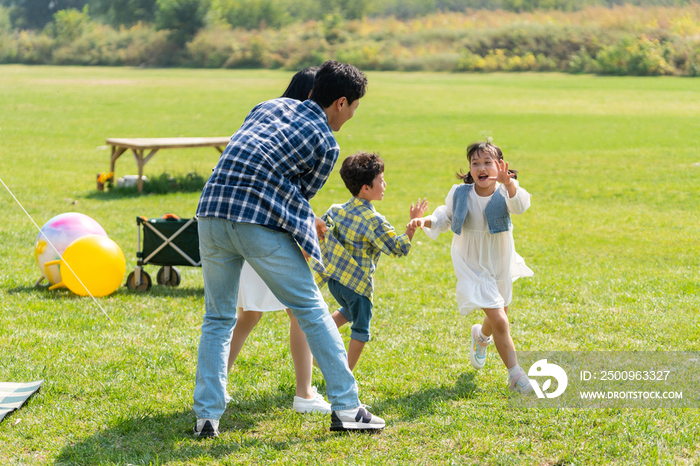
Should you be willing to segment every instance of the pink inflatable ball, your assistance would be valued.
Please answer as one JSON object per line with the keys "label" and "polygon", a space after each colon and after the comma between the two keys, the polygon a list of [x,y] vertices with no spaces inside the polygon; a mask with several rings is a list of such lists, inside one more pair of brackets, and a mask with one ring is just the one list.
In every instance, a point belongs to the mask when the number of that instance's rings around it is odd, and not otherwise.
{"label": "pink inflatable ball", "polygon": [[34,251],[36,262],[42,275],[52,284],[56,284],[62,282],[59,265],[45,266],[47,262],[59,260],[66,249],[74,240],[86,235],[93,235],[108,236],[100,224],[87,215],[73,212],[58,215],[49,220],[42,228],[36,239]]}

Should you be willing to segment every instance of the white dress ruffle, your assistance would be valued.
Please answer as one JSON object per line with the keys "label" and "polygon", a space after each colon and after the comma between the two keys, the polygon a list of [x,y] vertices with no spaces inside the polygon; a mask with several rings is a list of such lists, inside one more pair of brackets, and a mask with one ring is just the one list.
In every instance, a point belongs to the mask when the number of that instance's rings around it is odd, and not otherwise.
{"label": "white dress ruffle", "polygon": [[282,310],[286,307],[278,300],[264,282],[250,265],[245,260],[241,271],[237,306],[245,311],[255,311],[264,312]]}
{"label": "white dress ruffle", "polygon": [[[464,223],[461,235],[454,235],[451,248],[452,261],[457,279],[456,292],[459,311],[462,315],[470,315],[475,309],[494,308],[501,308],[510,304],[512,297],[513,281],[521,277],[533,276],[532,270],[527,267],[523,259],[515,252],[512,230],[495,234],[490,234],[484,210],[492,196],[480,197],[473,188],[468,195],[468,213]],[[431,228],[423,228],[429,238],[436,239],[440,234],[451,230],[451,226],[454,192],[459,185],[454,185],[446,198],[445,205],[438,207],[432,215],[428,216],[432,223]],[[508,210],[511,214],[521,214],[530,207],[530,195],[513,180],[517,186],[516,196],[510,198],[504,185],[498,183],[497,187],[505,197]]]}

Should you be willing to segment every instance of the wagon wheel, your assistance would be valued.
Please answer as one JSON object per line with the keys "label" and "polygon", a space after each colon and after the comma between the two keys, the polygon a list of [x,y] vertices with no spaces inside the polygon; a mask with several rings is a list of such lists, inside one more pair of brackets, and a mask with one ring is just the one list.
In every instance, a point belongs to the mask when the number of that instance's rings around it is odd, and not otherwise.
{"label": "wagon wheel", "polygon": [[160,268],[157,274],[157,283],[160,285],[175,287],[179,286],[181,279],[181,274],[177,268],[173,266],[169,266],[170,270],[169,278],[166,281],[165,272],[165,267]]}
{"label": "wagon wheel", "polygon": [[141,273],[141,281],[140,285],[136,286],[135,281],[135,272],[131,272],[128,276],[126,285],[130,290],[141,291],[147,291],[151,288],[152,282],[150,275],[146,272],[142,270]]}

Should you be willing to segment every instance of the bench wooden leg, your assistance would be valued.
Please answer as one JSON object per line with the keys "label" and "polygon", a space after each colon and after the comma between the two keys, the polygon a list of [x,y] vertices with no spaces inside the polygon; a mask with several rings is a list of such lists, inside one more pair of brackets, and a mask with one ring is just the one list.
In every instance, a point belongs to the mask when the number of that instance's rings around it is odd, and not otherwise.
{"label": "bench wooden leg", "polygon": [[138,153],[137,157],[138,172],[137,185],[137,189],[138,193],[142,193],[143,185],[143,168],[144,164],[143,155],[143,148],[142,150],[134,151]]}
{"label": "bench wooden leg", "polygon": [[116,161],[127,149],[127,148],[115,146],[113,145],[111,146],[110,167],[110,172],[114,174]]}

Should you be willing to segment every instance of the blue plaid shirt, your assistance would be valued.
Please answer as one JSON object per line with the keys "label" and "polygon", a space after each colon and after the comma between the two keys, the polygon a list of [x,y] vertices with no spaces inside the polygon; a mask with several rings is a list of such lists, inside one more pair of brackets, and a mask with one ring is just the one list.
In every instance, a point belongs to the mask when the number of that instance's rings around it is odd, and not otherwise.
{"label": "blue plaid shirt", "polygon": [[256,224],[280,228],[290,233],[302,249],[317,260],[321,262],[321,254],[315,229],[314,216],[309,201],[324,185],[334,166],[339,154],[339,147],[330,127],[324,110],[316,103],[310,100],[302,102],[284,97],[259,104],[249,114],[240,128],[232,137],[203,189],[196,216],[225,218],[232,221]]}

